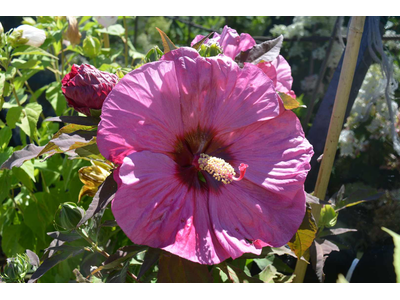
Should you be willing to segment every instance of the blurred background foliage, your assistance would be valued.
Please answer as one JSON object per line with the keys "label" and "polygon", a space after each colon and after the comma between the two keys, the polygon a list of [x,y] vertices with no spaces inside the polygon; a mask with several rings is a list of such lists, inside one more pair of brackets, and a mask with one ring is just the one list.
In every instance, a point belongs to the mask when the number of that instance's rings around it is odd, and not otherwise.
{"label": "blurred background foliage", "polygon": [[[206,35],[212,31],[220,33],[226,24],[240,33],[249,33],[259,42],[282,35],[285,39],[281,52],[292,67],[293,89],[301,103],[307,105],[312,97],[337,17],[236,17],[232,16],[206,17],[148,17],[118,17],[113,25],[105,26],[96,17],[76,17],[80,35],[68,36],[69,20],[65,17],[0,17],[5,32],[22,24],[32,25],[47,31],[47,37],[41,48],[45,52],[15,55],[8,61],[2,61],[6,77],[0,114],[0,165],[14,152],[32,142],[44,146],[60,128],[58,124],[43,121],[46,117],[75,114],[68,106],[61,92],[61,78],[70,71],[72,64],[90,63],[101,70],[122,75],[146,62],[154,60],[153,56],[145,54],[161,45],[161,39],[156,27],[164,31],[177,46],[188,46],[197,34]],[[379,194],[375,201],[366,203],[341,211],[337,226],[358,229],[356,233],[349,233],[334,240],[343,249],[347,249],[354,257],[376,245],[393,244],[390,236],[379,230],[383,226],[400,232],[400,156],[394,151],[388,130],[388,121],[382,87],[383,76],[378,65],[372,65],[366,76],[362,87],[340,138],[340,144],[329,188],[328,199],[345,185],[343,197],[350,203]],[[14,281],[25,281],[19,276],[28,272],[33,267],[26,265],[25,250],[29,249],[41,257],[53,239],[48,233],[59,230],[53,221],[60,203],[68,202],[77,203],[79,193],[83,185],[77,174],[80,168],[91,165],[89,160],[71,160],[63,155],[55,155],[46,160],[34,160],[26,162],[23,167],[10,170],[0,170],[0,264],[3,272],[8,271],[12,256],[20,269]],[[73,272],[79,265],[80,274],[86,277],[90,275],[92,267],[101,263],[101,257],[97,252],[84,252],[62,261],[40,278],[39,282],[62,282],[75,281],[80,276]],[[109,226],[91,226],[97,230],[89,230],[90,237],[112,254],[121,247],[131,243],[118,227],[111,226],[114,219],[110,209],[106,209],[101,222],[109,222]],[[400,40],[395,38],[400,35],[400,19],[396,17],[385,18],[385,37],[392,37],[384,40],[385,51],[392,57],[396,81],[400,80]],[[337,66],[344,49],[344,42],[338,37],[333,43],[326,70],[317,91],[316,105],[309,121],[304,127],[306,134],[312,123],[315,113]],[[247,259],[242,262],[233,262],[232,268],[240,267],[250,274],[264,263]],[[136,274],[143,260],[143,253],[138,252],[131,260],[131,271]],[[392,106],[396,113],[397,130],[400,131],[398,100],[400,91],[394,89]],[[345,37],[347,33],[348,17],[343,17],[338,35]],[[79,205],[87,210],[92,198],[85,195]],[[156,266],[147,271],[148,281],[155,281]],[[307,109],[299,108],[294,111],[304,121]],[[365,108],[374,96],[376,102],[369,109]],[[73,246],[83,246],[85,242],[78,239]],[[293,262],[288,257],[285,262],[293,268]],[[104,280],[91,275],[92,282]],[[214,273],[220,274],[222,269],[217,268]]]}

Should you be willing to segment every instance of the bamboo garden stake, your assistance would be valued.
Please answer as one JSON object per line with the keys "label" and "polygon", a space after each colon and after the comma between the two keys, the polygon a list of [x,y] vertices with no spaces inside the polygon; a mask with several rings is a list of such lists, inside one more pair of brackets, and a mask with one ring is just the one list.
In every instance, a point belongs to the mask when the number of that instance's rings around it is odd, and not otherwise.
{"label": "bamboo garden stake", "polygon": [[[339,136],[342,128],[347,105],[355,71],[361,39],[365,21],[365,17],[359,16],[354,16],[351,20],[342,68],[341,72],[329,128],[327,136],[322,160],[314,192],[314,196],[320,199],[324,199],[328,185],[337,148]],[[298,259],[294,273],[296,276],[293,282],[303,282],[307,266],[307,263]],[[313,214],[317,225],[320,215],[321,205],[315,205],[313,208]],[[306,251],[305,258],[309,257],[309,250]]]}

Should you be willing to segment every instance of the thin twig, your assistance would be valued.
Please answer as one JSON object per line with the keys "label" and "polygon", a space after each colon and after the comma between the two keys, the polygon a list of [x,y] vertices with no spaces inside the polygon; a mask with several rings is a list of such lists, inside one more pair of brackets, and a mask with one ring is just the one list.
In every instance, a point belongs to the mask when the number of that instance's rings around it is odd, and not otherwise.
{"label": "thin twig", "polygon": [[210,29],[194,23],[180,18],[178,17],[172,17],[168,16],[165,18],[173,19],[171,20],[176,20],[180,22],[191,26],[196,28],[204,30],[205,31],[212,32],[216,31],[214,29]]}

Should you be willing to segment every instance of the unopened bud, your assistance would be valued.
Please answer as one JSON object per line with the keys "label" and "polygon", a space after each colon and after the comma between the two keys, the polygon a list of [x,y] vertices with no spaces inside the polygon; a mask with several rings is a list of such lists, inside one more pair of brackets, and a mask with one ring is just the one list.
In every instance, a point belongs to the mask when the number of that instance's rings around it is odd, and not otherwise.
{"label": "unopened bud", "polygon": [[20,45],[24,45],[24,44],[36,47],[40,47],[44,42],[46,38],[46,36],[45,31],[29,25],[22,25],[18,27],[14,29],[14,30],[10,36],[10,42],[13,47]]}
{"label": "unopened bud", "polygon": [[93,37],[89,35],[89,36],[86,37],[83,42],[83,48],[84,54],[90,58],[93,58],[99,55],[101,51],[101,44],[99,40],[95,37]]}
{"label": "unopened bud", "polygon": [[84,210],[76,205],[75,203],[71,202],[68,202],[60,204],[58,211],[58,220],[56,220],[57,225],[58,225],[67,230],[71,230],[76,228],[78,224],[85,214]]}
{"label": "unopened bud", "polygon": [[220,47],[218,43],[205,43],[207,44],[202,44],[199,50],[199,54],[204,57],[209,57],[216,56],[221,53],[222,53],[222,49]]}

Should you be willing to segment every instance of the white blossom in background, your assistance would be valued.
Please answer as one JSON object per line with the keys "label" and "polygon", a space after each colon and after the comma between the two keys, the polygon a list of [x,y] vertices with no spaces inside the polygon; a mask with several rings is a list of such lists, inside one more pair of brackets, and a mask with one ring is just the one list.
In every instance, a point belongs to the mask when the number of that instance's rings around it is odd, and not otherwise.
{"label": "white blossom in background", "polygon": [[45,31],[29,25],[21,25],[14,30],[16,31],[22,31],[22,39],[27,39],[26,45],[28,45],[36,47],[40,47],[44,42],[46,38],[46,36]]}
{"label": "white blossom in background", "polygon": [[97,22],[105,28],[107,28],[112,25],[113,25],[117,22],[118,18],[118,16],[97,16],[93,17],[97,20]]}
{"label": "white blossom in background", "polygon": [[[369,125],[365,125],[366,130],[370,133],[369,137],[364,137],[371,139],[382,139],[391,140],[390,121],[389,114],[385,97],[385,89],[387,81],[383,76],[379,64],[372,64],[366,75],[345,125],[346,129],[342,130],[339,141],[341,156],[349,156],[353,157],[358,151],[365,151],[366,145],[364,141],[356,140],[353,130],[363,125],[364,122],[370,121]],[[396,118],[395,122],[399,122],[398,117],[400,114],[397,102],[392,100],[391,105],[392,109],[395,113]],[[399,70],[395,68],[394,75],[397,80],[400,74]],[[397,85],[391,87],[391,95],[397,89]],[[351,141],[352,145],[348,145]]]}
{"label": "white blossom in background", "polygon": [[312,92],[315,88],[318,79],[318,75],[317,74],[313,74],[313,75],[308,76],[303,79],[300,83],[301,85],[301,89],[305,92]]}

